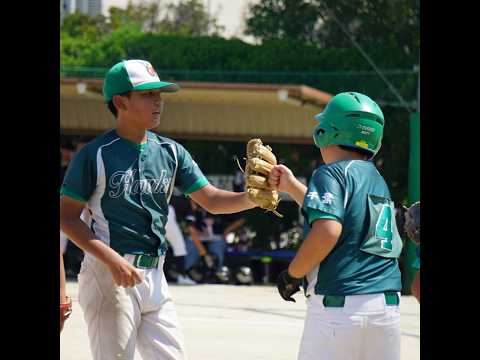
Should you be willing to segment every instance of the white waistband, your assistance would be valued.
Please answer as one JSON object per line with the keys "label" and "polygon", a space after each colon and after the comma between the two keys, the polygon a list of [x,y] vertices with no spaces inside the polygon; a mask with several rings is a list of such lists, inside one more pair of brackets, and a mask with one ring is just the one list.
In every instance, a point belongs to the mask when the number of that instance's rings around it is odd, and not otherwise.
{"label": "white waistband", "polygon": [[[313,308],[314,309],[343,309],[343,311],[354,312],[372,312],[382,310],[387,306],[400,306],[398,305],[386,305],[385,293],[377,293],[373,294],[351,295],[345,295],[345,301],[344,306],[340,308],[330,307],[325,308],[323,301],[324,295],[314,295],[310,296],[307,300],[307,304],[311,312]],[[397,292],[400,300],[401,298],[401,293]]]}

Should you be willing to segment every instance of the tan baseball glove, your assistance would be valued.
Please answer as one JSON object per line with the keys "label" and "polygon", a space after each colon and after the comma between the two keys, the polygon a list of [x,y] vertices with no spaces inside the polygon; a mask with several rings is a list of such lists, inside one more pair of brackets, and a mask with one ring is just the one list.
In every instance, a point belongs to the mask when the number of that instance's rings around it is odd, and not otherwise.
{"label": "tan baseball glove", "polygon": [[417,201],[408,208],[405,208],[405,221],[404,228],[409,238],[417,244],[420,244],[420,203],[421,202]]}
{"label": "tan baseball glove", "polygon": [[280,200],[279,197],[278,192],[268,186],[267,179],[270,172],[277,163],[276,158],[272,151],[271,147],[262,143],[261,139],[252,139],[247,143],[246,156],[247,154],[245,171],[243,170],[245,181],[245,189],[249,196],[250,200],[257,204],[260,207],[271,212],[280,217],[284,217],[276,211]]}

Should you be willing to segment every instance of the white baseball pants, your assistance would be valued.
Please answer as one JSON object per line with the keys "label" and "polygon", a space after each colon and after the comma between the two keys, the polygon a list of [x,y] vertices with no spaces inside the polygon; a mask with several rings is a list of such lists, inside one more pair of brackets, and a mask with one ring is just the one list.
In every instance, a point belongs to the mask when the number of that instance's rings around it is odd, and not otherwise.
{"label": "white baseball pants", "polygon": [[[136,345],[140,354],[144,360],[183,360],[187,358],[185,348],[183,335],[163,271],[164,256],[160,260],[156,269],[137,269],[142,273],[144,278],[143,282],[132,288],[124,288],[115,285],[112,275],[105,265],[88,254],[84,259],[78,278],[79,284],[79,303],[83,311],[88,330],[91,351],[93,360],[133,360]],[[134,255],[124,255],[127,260],[133,264]]]}
{"label": "white baseball pants", "polygon": [[358,295],[346,296],[344,307],[337,308],[333,307],[324,307],[323,302],[323,295],[311,295],[307,300],[307,313],[298,358],[300,360],[400,360],[400,311],[398,305],[386,305],[384,293],[378,294]]}

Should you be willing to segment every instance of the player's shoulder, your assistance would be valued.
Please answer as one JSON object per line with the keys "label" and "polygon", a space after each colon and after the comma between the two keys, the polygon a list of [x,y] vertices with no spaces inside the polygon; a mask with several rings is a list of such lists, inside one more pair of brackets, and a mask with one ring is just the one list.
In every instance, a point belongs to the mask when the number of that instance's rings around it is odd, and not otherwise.
{"label": "player's shoulder", "polygon": [[316,183],[321,183],[327,181],[335,181],[341,184],[346,184],[352,181],[354,182],[361,178],[370,178],[379,174],[371,161],[357,160],[342,160],[328,164],[323,164],[316,168],[312,175],[311,179]]}
{"label": "player's shoulder", "polygon": [[339,161],[334,163],[326,164],[322,164],[317,167],[311,177],[316,179],[318,178],[331,177],[338,179],[343,178],[346,173],[345,170],[348,166],[348,162],[344,161]]}
{"label": "player's shoulder", "polygon": [[[183,145],[176,141],[170,138],[163,136],[157,134],[152,132],[148,132],[149,140],[161,148],[168,150],[162,153],[166,153],[173,157],[174,156],[182,161],[186,159],[190,159],[191,157],[190,153]],[[192,164],[196,164],[194,160]]]}
{"label": "player's shoulder", "polygon": [[81,151],[85,149],[86,152],[96,152],[99,148],[110,145],[111,144],[120,139],[120,138],[116,133],[115,129],[111,129],[99,135],[87,143],[85,145],[81,150]]}
{"label": "player's shoulder", "polygon": [[374,164],[371,160],[357,160],[351,159],[349,160],[343,160],[332,163],[324,166],[323,171],[342,178],[355,177],[359,175],[364,176],[370,174],[376,176],[380,174]]}
{"label": "player's shoulder", "polygon": [[170,138],[163,136],[157,134],[152,132],[148,132],[148,138],[150,142],[156,146],[158,151],[157,154],[161,154],[161,156],[166,156],[172,158],[180,159],[184,159],[187,151],[181,144],[174,140]]}
{"label": "player's shoulder", "polygon": [[76,153],[75,157],[79,159],[90,158],[95,159],[99,149],[106,145],[107,145],[117,138],[119,139],[114,130],[110,130],[94,138],[88,142]]}
{"label": "player's shoulder", "polygon": [[342,160],[331,163],[326,165],[326,166],[329,170],[339,172],[348,173],[349,170],[357,168],[363,168],[363,169],[367,168],[374,167],[372,162],[367,160],[348,159],[346,160]]}

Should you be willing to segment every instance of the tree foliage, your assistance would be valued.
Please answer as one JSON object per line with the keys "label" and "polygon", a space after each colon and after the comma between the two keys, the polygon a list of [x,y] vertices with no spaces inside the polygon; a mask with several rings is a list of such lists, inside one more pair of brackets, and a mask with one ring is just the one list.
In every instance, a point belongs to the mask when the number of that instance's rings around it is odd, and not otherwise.
{"label": "tree foliage", "polygon": [[67,35],[69,37],[78,39],[81,38],[88,39],[92,41],[96,41],[101,39],[103,35],[110,31],[110,29],[104,16],[100,15],[93,17],[78,11],[65,18],[60,30],[63,35]]}
{"label": "tree foliage", "polygon": [[274,39],[287,39],[314,44],[319,47],[324,48],[334,47],[339,48],[352,46],[351,39],[343,32],[341,25],[347,30],[351,37],[364,46],[371,47],[391,47],[395,46],[402,50],[403,54],[418,59],[419,53],[419,0],[289,0],[260,0],[260,2],[249,6],[249,14],[246,19],[246,33],[254,36],[262,41]]}
{"label": "tree foliage", "polygon": [[205,9],[203,3],[199,0],[186,0],[177,5],[173,4],[168,5],[168,11],[166,16],[162,22],[162,28],[168,32],[193,36],[210,35],[218,35],[223,28],[223,27],[217,24],[217,20],[215,17],[211,17]]}
{"label": "tree foliage", "polygon": [[316,25],[318,22],[318,9],[314,4],[306,1],[290,0],[263,0],[256,4],[249,5],[249,14],[246,20],[246,34],[251,35],[262,40],[287,39],[298,41],[303,43],[307,42],[311,43],[317,40],[316,31]]}
{"label": "tree foliage", "polygon": [[216,17],[208,14],[201,0],[182,0],[177,4],[170,3],[165,5],[159,0],[152,1],[135,4],[130,0],[127,4],[126,8],[110,7],[108,18],[101,15],[93,17],[77,12],[66,17],[61,27],[61,31],[74,38],[87,37],[93,40],[98,40],[124,27],[136,28],[140,31],[148,33],[170,33],[181,34],[190,36],[217,35],[222,29]]}
{"label": "tree foliage", "polygon": [[161,3],[160,1],[155,1],[147,3],[134,4],[130,1],[129,1],[126,8],[110,7],[109,10],[109,30],[114,31],[125,26],[134,26],[146,32],[153,32],[158,31],[160,24],[160,14],[162,10]]}

